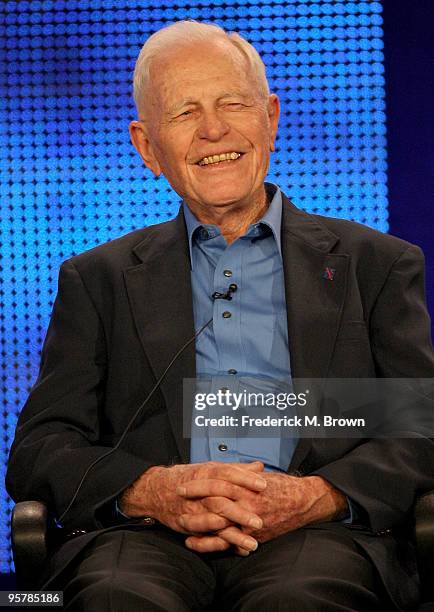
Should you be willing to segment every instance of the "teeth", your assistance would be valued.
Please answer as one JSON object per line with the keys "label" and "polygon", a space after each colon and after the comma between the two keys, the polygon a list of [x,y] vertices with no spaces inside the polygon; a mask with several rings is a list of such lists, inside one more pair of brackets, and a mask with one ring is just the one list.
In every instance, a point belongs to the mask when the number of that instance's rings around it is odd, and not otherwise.
{"label": "teeth", "polygon": [[226,153],[218,154],[208,157],[204,157],[199,163],[199,165],[205,165],[217,163],[223,161],[231,160],[235,160],[239,158],[242,154],[235,152]]}

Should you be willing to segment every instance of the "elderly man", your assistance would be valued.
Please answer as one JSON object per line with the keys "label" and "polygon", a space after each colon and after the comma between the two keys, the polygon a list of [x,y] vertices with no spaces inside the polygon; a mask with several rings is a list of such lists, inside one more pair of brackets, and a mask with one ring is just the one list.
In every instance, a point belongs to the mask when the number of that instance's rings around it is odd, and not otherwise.
{"label": "elderly man", "polygon": [[434,487],[433,444],[426,438],[404,440],[316,439],[257,441],[183,437],[182,386],[184,378],[249,375],[285,381],[293,377],[433,377],[429,319],[424,303],[422,255],[417,247],[354,223],[309,215],[296,209],[276,185],[264,183],[278,127],[279,100],[269,92],[263,65],[255,50],[242,38],[211,25],[181,21],[150,36],[137,59],[134,82],[139,119],[130,124],[131,139],[147,167],[157,176],[163,174],[183,201],[177,219],[132,233],[65,261],[60,269],[58,293],[44,346],[40,373],[21,415],[9,463],[8,487],[14,499],[43,499],[71,536],[53,555],[42,588],[64,588],[66,610],[161,611],[204,610],[214,601],[223,610],[410,610],[418,596],[413,546],[402,529],[418,491]]}

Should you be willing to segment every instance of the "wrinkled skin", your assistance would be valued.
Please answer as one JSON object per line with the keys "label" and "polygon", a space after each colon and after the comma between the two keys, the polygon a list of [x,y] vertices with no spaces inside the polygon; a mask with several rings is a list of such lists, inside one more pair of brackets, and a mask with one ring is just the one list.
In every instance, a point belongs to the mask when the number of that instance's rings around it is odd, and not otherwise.
{"label": "wrinkled skin", "polygon": [[[238,531],[251,535],[259,544],[313,522],[334,520],[344,516],[347,510],[347,503],[344,495],[336,490],[321,477],[308,477],[300,478],[278,473],[267,472],[263,474],[268,486],[261,492],[256,492],[241,488],[228,482],[212,483],[191,482],[184,485],[185,497],[189,499],[201,498],[206,508],[217,513],[224,513],[228,504],[232,502],[261,517],[264,525],[259,530],[248,526],[229,526],[219,531],[217,535],[205,536],[189,536],[186,541],[188,547],[201,552],[226,549],[232,543],[237,545],[237,552],[243,554],[243,548]],[[200,530],[202,517],[196,514],[185,518],[185,524],[188,528]],[[210,496],[204,498],[204,493]]]}
{"label": "wrinkled skin", "polygon": [[208,462],[203,463],[150,468],[125,491],[120,501],[121,511],[130,516],[152,516],[175,531],[187,534],[186,545],[197,552],[211,552],[226,549],[233,545],[238,554],[245,555],[257,548],[258,544],[311,522],[336,519],[344,515],[347,505],[345,497],[319,476],[299,478],[285,474],[264,472],[262,462],[256,462],[248,464]]}

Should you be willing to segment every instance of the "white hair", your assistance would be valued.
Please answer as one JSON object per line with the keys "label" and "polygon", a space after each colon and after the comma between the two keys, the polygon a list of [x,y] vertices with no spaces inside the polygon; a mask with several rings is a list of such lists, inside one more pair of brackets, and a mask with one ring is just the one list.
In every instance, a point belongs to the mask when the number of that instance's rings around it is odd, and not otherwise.
{"label": "white hair", "polygon": [[139,114],[143,95],[150,78],[150,67],[153,60],[165,49],[172,45],[188,44],[192,42],[200,42],[209,41],[210,37],[219,37],[230,41],[243,55],[250,67],[253,76],[258,85],[259,92],[264,97],[269,96],[269,88],[266,76],[264,64],[257,51],[250,43],[235,32],[227,32],[219,26],[212,24],[202,23],[192,20],[182,20],[165,27],[151,35],[144,44],[136,61],[133,80],[134,88],[134,100]]}

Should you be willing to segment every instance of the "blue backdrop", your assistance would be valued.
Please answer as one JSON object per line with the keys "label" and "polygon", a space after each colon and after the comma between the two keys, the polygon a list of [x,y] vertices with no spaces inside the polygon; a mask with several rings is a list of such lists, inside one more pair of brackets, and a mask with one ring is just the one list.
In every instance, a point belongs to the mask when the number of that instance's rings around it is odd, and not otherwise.
{"label": "blue backdrop", "polygon": [[[2,379],[2,476],[19,411],[37,375],[40,353],[56,289],[58,267],[64,259],[129,231],[174,217],[180,202],[163,178],[155,179],[143,167],[129,140],[127,125],[135,116],[131,84],[135,58],[148,35],[176,20],[187,18],[214,22],[230,30],[236,30],[253,43],[265,61],[271,89],[280,96],[283,114],[269,179],[278,183],[296,204],[308,211],[355,220],[388,232],[385,92],[382,7],[379,2],[288,0],[239,0],[229,5],[218,0],[204,5],[193,0],[163,1],[54,0],[0,3],[0,138],[1,188],[0,250],[2,283],[0,368]],[[0,573],[12,569],[8,538],[11,503],[4,492],[0,496]]]}

